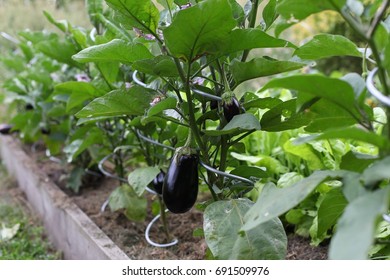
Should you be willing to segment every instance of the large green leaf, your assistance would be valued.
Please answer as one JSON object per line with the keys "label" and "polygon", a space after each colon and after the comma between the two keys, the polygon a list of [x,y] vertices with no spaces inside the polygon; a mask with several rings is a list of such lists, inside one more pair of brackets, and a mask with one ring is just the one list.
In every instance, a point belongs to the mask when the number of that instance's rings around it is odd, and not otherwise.
{"label": "large green leaf", "polygon": [[339,128],[331,130],[326,131],[323,133],[299,138],[294,141],[296,144],[305,143],[313,140],[332,139],[348,139],[355,140],[368,143],[376,146],[381,149],[388,150],[390,149],[390,143],[388,139],[382,136],[378,135],[373,132],[366,131],[362,129],[354,127],[348,128]]}
{"label": "large green leaf", "polygon": [[354,43],[345,37],[340,35],[325,34],[321,34],[314,36],[314,38],[302,46],[293,53],[303,59],[309,59],[314,60],[318,59],[331,57],[336,56],[349,56],[362,57],[362,54]]}
{"label": "large green leaf", "polygon": [[51,14],[46,11],[43,11],[44,16],[46,17],[49,22],[58,28],[63,32],[68,32],[70,27],[71,27],[68,21],[64,20],[58,20],[60,21],[55,20]]}
{"label": "large green leaf", "polygon": [[269,109],[274,107],[282,103],[283,103],[283,101],[277,98],[270,97],[267,97],[263,98],[257,98],[249,101],[243,104],[244,108],[247,110],[251,108]]}
{"label": "large green leaf", "polygon": [[241,133],[246,131],[255,130],[260,130],[261,128],[260,124],[258,120],[253,114],[249,113],[243,113],[245,114],[241,114],[234,116],[232,120],[221,130],[204,130],[203,132],[208,135],[213,136],[217,136],[229,134],[234,134]]}
{"label": "large green leaf", "polygon": [[163,31],[166,45],[170,53],[177,57],[192,61],[198,56],[208,53],[214,53],[221,49],[221,41],[223,42],[231,30],[236,26],[236,22],[233,17],[232,12],[232,8],[227,0],[210,0],[203,1],[193,7],[182,10],[177,13],[174,18],[171,25]]}
{"label": "large green leaf", "polygon": [[101,143],[102,133],[99,129],[93,129],[89,132],[88,132],[84,139],[77,139],[73,141],[63,149],[63,152],[67,155],[67,159],[69,163],[73,161],[84,151],[89,148],[94,144],[98,144]]}
{"label": "large green leaf", "polygon": [[260,57],[261,58],[255,58],[248,62],[241,62],[235,59],[230,65],[230,69],[231,69],[234,80],[239,84],[245,81],[256,78],[273,75],[298,69],[303,67],[307,64],[289,61],[282,61],[271,59],[264,58]]}
{"label": "large green leaf", "polygon": [[319,170],[324,169],[324,165],[322,161],[322,159],[316,151],[309,145],[308,144],[294,145],[291,140],[289,140],[284,143],[283,148],[286,153],[289,153],[299,157],[306,161],[306,163],[311,170]]}
{"label": "large green leaf", "polygon": [[352,152],[354,151],[349,151],[349,152],[344,155],[343,154],[342,160],[340,164],[340,169],[353,171],[361,173],[362,172],[371,164],[376,160],[376,157],[364,155],[365,154],[359,154]]}
{"label": "large green leaf", "polygon": [[347,172],[343,177],[342,181],[343,185],[342,189],[343,191],[344,197],[349,201],[347,202],[351,202],[357,198],[365,195],[369,192],[363,185],[363,183],[361,179],[361,175],[360,173],[352,172]]}
{"label": "large green leaf", "polygon": [[245,18],[245,13],[243,7],[235,0],[229,0],[230,6],[231,4],[234,19],[237,21],[237,25],[239,26],[243,24],[244,24]]}
{"label": "large green leaf", "polygon": [[122,185],[116,189],[112,192],[109,198],[109,205],[111,210],[114,211],[122,210],[123,208],[124,213],[128,219],[136,221],[141,221],[145,219],[146,215],[147,200],[143,197],[139,197],[130,186],[126,185]]}
{"label": "large green leaf", "polygon": [[262,169],[258,167],[253,166],[249,166],[241,165],[231,171],[230,174],[242,176],[242,177],[250,179],[253,178],[267,178],[271,176],[267,173],[267,172]]}
{"label": "large green leaf", "polygon": [[119,23],[114,22],[114,20],[106,18],[103,14],[96,14],[96,18],[107,30],[108,31],[114,34],[115,34],[116,38],[125,39],[132,39],[128,32],[124,29],[119,26]]}
{"label": "large green leaf", "polygon": [[175,0],[157,0],[157,2],[165,8],[168,9],[172,9],[172,8],[174,1]]}
{"label": "large green leaf", "polygon": [[153,98],[154,91],[146,89],[142,87],[138,86],[134,86],[127,90],[125,89],[120,89],[112,91],[105,95],[101,97],[95,99],[86,106],[79,112],[76,115],[76,117],[81,118],[87,118],[105,116],[112,116],[135,115],[143,115],[146,109],[150,107],[150,103]]}
{"label": "large green leaf", "polygon": [[92,46],[81,51],[73,56],[73,59],[77,61],[82,63],[91,62],[111,62],[132,63],[135,61],[139,60],[152,58],[153,56],[147,48],[143,45],[138,43],[134,43],[128,42],[124,40],[119,39],[115,39],[107,43],[93,46]]}
{"label": "large green leaf", "polygon": [[281,48],[286,47],[293,48],[297,48],[295,45],[285,40],[273,37],[261,30],[256,28],[250,28],[246,29],[236,29],[230,32],[223,42],[222,41],[219,53],[224,54],[228,54],[240,51],[259,48]]}
{"label": "large green leaf", "polygon": [[269,82],[261,89],[262,91],[271,88],[283,88],[300,91],[310,94],[314,96],[326,99],[341,107],[351,115],[356,118],[360,118],[360,114],[356,106],[354,90],[351,85],[347,82],[339,79],[331,78],[319,75],[308,75],[300,76],[293,76],[276,79],[274,79]]}
{"label": "large green leaf", "polygon": [[141,0],[143,1],[135,0],[105,0],[109,6],[115,10],[120,16],[120,22],[128,27],[134,27],[139,29],[147,33],[155,33],[158,25],[159,19],[159,12],[153,2],[149,0]]}
{"label": "large green leaf", "polygon": [[266,29],[267,31],[279,15],[276,12],[277,0],[270,0],[264,8],[263,11],[262,15],[266,26]]}
{"label": "large green leaf", "polygon": [[[356,124],[357,120],[350,115],[349,113],[339,106],[335,106],[331,101],[324,99],[318,99],[315,103],[308,108],[309,111],[312,116],[310,124],[305,127],[305,130],[309,132],[320,132],[339,127],[347,127]],[[302,94],[300,92],[298,99],[299,101],[299,98]]]}
{"label": "large green leaf", "polygon": [[390,195],[390,188],[388,185],[386,188],[371,192],[352,201],[346,208],[337,225],[337,230],[331,241],[329,252],[329,259],[341,259],[350,260],[367,259],[369,250],[374,241],[377,225],[382,214],[387,213],[389,205]]}
{"label": "large green leaf", "polygon": [[18,33],[21,37],[32,43],[34,45],[38,44],[41,42],[46,41],[59,40],[59,35],[56,33],[40,31],[34,31],[26,30]]}
{"label": "large green leaf", "polygon": [[288,168],[275,158],[270,156],[265,155],[261,155],[253,156],[241,154],[232,151],[231,155],[232,157],[237,159],[241,161],[244,161],[248,163],[253,164],[260,167],[265,167],[267,173],[275,174],[279,175],[280,173],[284,173],[288,172]]}
{"label": "large green leaf", "polygon": [[171,57],[167,56],[162,56],[162,55],[156,57],[152,59],[139,60],[135,62],[132,66],[132,68],[146,74],[154,75],[164,77],[178,77],[179,73],[175,64],[175,63]]}
{"label": "large green leaf", "polygon": [[243,217],[253,204],[251,201],[244,199],[239,200],[219,201],[210,204],[206,209],[204,215],[204,230],[206,242],[215,258],[220,259],[284,259],[286,252],[287,239],[281,221],[276,218],[262,225],[247,231],[239,231],[243,224]]}
{"label": "large green leaf", "polygon": [[375,162],[370,166],[366,169],[364,171],[361,177],[365,184],[369,186],[386,179],[390,179],[390,169],[389,171],[390,163],[390,157],[386,157],[386,158],[379,160]]}
{"label": "large green leaf", "polygon": [[159,168],[155,167],[145,167],[141,168],[138,168],[132,171],[128,176],[128,181],[130,185],[134,190],[138,196],[140,196],[144,193],[145,189],[148,185],[157,175],[160,171]]}
{"label": "large green leaf", "polygon": [[69,82],[62,83],[55,86],[54,95],[63,94],[69,95],[69,99],[68,99],[66,108],[67,112],[84,104],[85,101],[101,96],[103,93],[98,89],[90,83],[73,81],[67,81]]}
{"label": "large green leaf", "polygon": [[335,224],[337,220],[341,215],[348,202],[344,196],[341,188],[336,188],[327,193],[324,198],[319,207],[318,212],[318,219],[317,236],[321,236],[323,234]]}
{"label": "large green leaf", "polygon": [[157,115],[165,110],[169,109],[173,109],[176,108],[177,103],[177,99],[173,97],[168,97],[159,102],[153,106],[148,110],[148,116],[152,116]]}
{"label": "large green leaf", "polygon": [[296,99],[290,99],[273,107],[265,113],[263,115],[260,122],[263,130],[268,131],[280,131],[293,129],[301,127],[306,125],[310,123],[311,118],[303,113],[296,113]]}
{"label": "large green leaf", "polygon": [[77,51],[74,45],[70,42],[63,40],[53,39],[51,40],[46,40],[39,42],[36,46],[37,49],[49,57],[54,59],[60,62],[68,64],[72,66],[81,66],[73,60],[72,61],[72,57]]}
{"label": "large green leaf", "polygon": [[99,14],[103,14],[103,0],[86,0],[86,5],[89,17],[90,17],[90,20],[94,23],[95,27],[97,23],[97,15]]}
{"label": "large green leaf", "polygon": [[[317,13],[326,10],[338,10],[345,5],[346,0],[321,0],[323,1],[315,0],[280,0],[277,5],[277,12],[285,18],[288,19],[292,18],[296,19],[301,20],[309,16],[309,15]],[[335,3],[336,7],[333,6],[331,2]]]}
{"label": "large green leaf", "polygon": [[307,197],[317,186],[323,182],[333,178],[337,178],[343,175],[344,171],[316,171],[310,176],[290,186],[283,188],[277,188],[274,184],[270,183],[266,184],[263,189],[259,198],[255,204],[247,213],[244,218],[245,224],[242,229],[245,230],[249,230],[256,227],[261,224],[281,215],[297,205]]}

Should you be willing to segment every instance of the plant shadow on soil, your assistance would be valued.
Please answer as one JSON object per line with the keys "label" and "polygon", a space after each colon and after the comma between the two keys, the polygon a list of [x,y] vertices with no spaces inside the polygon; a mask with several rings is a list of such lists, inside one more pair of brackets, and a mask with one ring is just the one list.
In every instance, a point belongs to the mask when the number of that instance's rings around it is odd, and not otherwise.
{"label": "plant shadow on soil", "polygon": [[[25,150],[35,161],[38,165],[49,177],[53,181],[66,193],[70,196],[75,203],[90,217],[92,221],[128,255],[130,259],[148,260],[149,259],[160,259],[201,260],[206,258],[207,248],[204,238],[192,235],[195,230],[203,227],[202,213],[194,208],[188,212],[180,215],[171,214],[168,216],[169,228],[172,235],[179,240],[177,245],[165,248],[160,248],[149,245],[144,236],[147,225],[152,220],[154,216],[149,212],[144,222],[135,222],[128,220],[123,213],[110,211],[109,207],[103,212],[101,212],[101,207],[114,189],[119,186],[118,181],[107,178],[95,180],[87,186],[83,186],[77,195],[65,188],[65,182],[61,179],[66,175],[66,171],[62,165],[47,158],[43,150],[39,149],[32,153],[30,148],[26,146]],[[311,240],[292,234],[288,234],[288,246],[286,259],[291,260],[322,260],[327,259],[327,246],[314,247],[309,244]],[[150,233],[150,238],[157,243],[162,243],[166,242],[161,224],[156,221]],[[148,200],[149,206],[156,197],[152,195],[148,195]]]}

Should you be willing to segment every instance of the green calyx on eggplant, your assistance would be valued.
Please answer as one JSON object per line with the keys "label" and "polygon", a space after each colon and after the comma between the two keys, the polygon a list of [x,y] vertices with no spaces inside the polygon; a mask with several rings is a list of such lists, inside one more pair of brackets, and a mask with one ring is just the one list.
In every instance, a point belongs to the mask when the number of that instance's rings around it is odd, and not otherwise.
{"label": "green calyx on eggplant", "polygon": [[230,91],[226,92],[222,95],[222,103],[223,113],[225,118],[227,122],[230,122],[233,118],[235,116],[240,114],[241,110],[239,102],[235,96],[233,92]]}
{"label": "green calyx on eggplant", "polygon": [[150,187],[154,190],[160,195],[162,194],[162,190],[165,176],[165,172],[162,170],[159,171],[161,172],[157,174],[157,175],[149,185],[149,187]]}
{"label": "green calyx on eggplant", "polygon": [[184,213],[190,210],[196,202],[198,191],[198,172],[199,156],[194,150],[188,147],[185,147],[177,149],[171,160],[169,167],[165,176],[162,192],[163,201],[171,213]]}

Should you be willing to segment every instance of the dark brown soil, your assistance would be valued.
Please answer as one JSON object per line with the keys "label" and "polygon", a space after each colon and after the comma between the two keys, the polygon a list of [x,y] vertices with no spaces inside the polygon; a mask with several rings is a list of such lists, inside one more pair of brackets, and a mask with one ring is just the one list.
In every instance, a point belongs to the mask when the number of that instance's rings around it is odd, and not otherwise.
{"label": "dark brown soil", "polygon": [[[103,179],[101,184],[82,188],[80,194],[76,195],[64,188],[65,183],[63,179],[66,172],[61,164],[48,160],[42,151],[37,151],[31,154],[31,149],[26,149],[27,152],[34,157],[41,168],[48,174],[50,178],[68,193],[74,201],[131,259],[206,259],[207,246],[203,238],[193,236],[194,229],[202,228],[202,213],[194,209],[184,214],[177,215],[173,214],[168,216],[169,227],[173,236],[179,240],[178,244],[174,246],[166,248],[159,248],[149,245],[146,241],[144,235],[147,225],[154,217],[150,212],[144,222],[133,222],[127,219],[125,215],[119,212],[111,212],[108,206],[105,211],[101,213],[101,207],[114,189],[119,186],[118,181],[111,179]],[[327,247],[314,247],[310,246],[310,240],[291,234],[288,237],[288,248],[287,259],[296,260],[322,260],[327,259]],[[166,242],[161,224],[157,222],[151,231],[150,238],[154,241],[160,243]],[[148,202],[150,203],[157,198],[152,195],[148,195]]]}

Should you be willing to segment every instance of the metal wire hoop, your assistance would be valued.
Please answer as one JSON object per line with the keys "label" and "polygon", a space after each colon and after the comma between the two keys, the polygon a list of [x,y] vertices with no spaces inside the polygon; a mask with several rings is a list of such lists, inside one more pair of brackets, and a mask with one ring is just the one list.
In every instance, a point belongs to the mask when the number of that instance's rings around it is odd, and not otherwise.
{"label": "metal wire hoop", "polygon": [[366,82],[367,89],[371,94],[372,95],[382,103],[385,105],[390,107],[390,98],[382,94],[374,85],[373,80],[378,70],[378,68],[376,67],[368,74]]}
{"label": "metal wire hoop", "polygon": [[145,88],[149,88],[149,86],[141,81],[142,80],[139,80],[137,75],[138,73],[137,69],[136,71],[135,69],[132,76],[134,82],[140,86]]}
{"label": "metal wire hoop", "polygon": [[[150,231],[155,222],[160,218],[160,213],[153,218],[146,228],[145,233],[145,238],[148,243],[153,246],[161,248],[169,247],[178,244],[178,239],[174,239],[172,242],[166,243],[158,243],[151,240],[150,235]],[[166,212],[170,211],[166,209],[165,212]]]}
{"label": "metal wire hoop", "polygon": [[254,182],[250,180],[243,177],[228,173],[215,169],[205,164],[204,162],[200,161],[201,167],[202,165],[205,169],[215,173],[219,175],[233,179],[239,180],[243,182],[247,183],[251,185],[254,185]]}
{"label": "metal wire hoop", "polygon": [[[103,166],[105,162],[106,161],[110,158],[116,154],[112,153],[100,160],[99,164],[98,162],[98,167],[101,172],[107,177],[118,180],[121,182],[126,183],[129,181],[126,178],[120,177],[116,175],[109,172],[110,171],[105,170]],[[100,211],[103,213],[108,205],[109,203],[109,198],[107,198],[102,205]],[[148,192],[152,194],[158,195],[158,193],[146,186],[145,189]]]}

